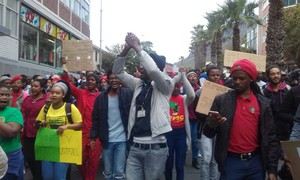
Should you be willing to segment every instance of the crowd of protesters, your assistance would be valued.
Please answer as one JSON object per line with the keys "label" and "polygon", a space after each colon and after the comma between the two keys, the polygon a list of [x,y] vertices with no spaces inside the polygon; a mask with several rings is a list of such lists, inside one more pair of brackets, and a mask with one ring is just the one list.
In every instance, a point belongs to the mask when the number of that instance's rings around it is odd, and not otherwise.
{"label": "crowd of protesters", "polygon": [[[200,172],[200,179],[249,179],[262,180],[266,178],[276,180],[278,175],[282,179],[292,179],[289,162],[280,146],[280,141],[300,140],[300,84],[300,74],[298,69],[286,74],[276,65],[269,66],[264,74],[258,73],[255,64],[246,59],[236,60],[230,71],[230,76],[223,75],[222,71],[214,64],[208,64],[200,70],[186,70],[180,67],[179,72],[164,73],[166,58],[155,53],[147,53],[141,47],[138,37],[132,33],[128,33],[125,38],[125,46],[118,56],[112,69],[104,75],[90,71],[80,74],[80,80],[69,74],[66,67],[67,62],[63,60],[64,72],[43,78],[40,74],[30,78],[25,75],[17,75],[3,74],[0,78],[0,178],[7,180],[24,179],[24,166],[30,169],[33,179],[57,180],[70,178],[70,163],[39,161],[35,159],[34,146],[39,126],[57,130],[57,134],[62,135],[65,129],[82,130],[82,165],[78,166],[82,178],[86,180],[96,180],[100,156],[102,157],[104,168],[103,175],[104,179],[153,180],[158,179],[164,174],[166,180],[172,180],[173,168],[175,164],[176,180],[183,180],[187,152],[191,149],[192,159],[192,166]],[[204,80],[232,88],[228,92],[216,97],[208,115],[197,112],[196,108],[202,92]],[[140,62],[140,66],[132,76],[124,71],[126,56],[130,50],[135,51]],[[278,167],[280,159],[284,162],[282,166]],[[72,113],[66,112],[69,107]]]}

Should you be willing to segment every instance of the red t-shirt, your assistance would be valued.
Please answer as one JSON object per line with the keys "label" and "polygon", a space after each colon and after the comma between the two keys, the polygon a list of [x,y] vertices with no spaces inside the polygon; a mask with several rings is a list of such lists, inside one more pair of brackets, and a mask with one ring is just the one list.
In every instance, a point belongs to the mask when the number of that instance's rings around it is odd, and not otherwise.
{"label": "red t-shirt", "polygon": [[256,96],[254,95],[252,91],[251,92],[247,99],[238,96],[236,102],[236,108],[234,116],[231,130],[230,135],[230,139],[229,144],[228,151],[236,153],[246,153],[255,151],[259,146],[258,138],[258,134],[259,126],[258,127],[260,112],[260,107],[257,100]]}
{"label": "red t-shirt", "polygon": [[171,124],[172,128],[182,128],[184,127],[185,115],[184,108],[184,104],[183,97],[180,95],[176,96],[171,96],[170,101],[170,110]]}

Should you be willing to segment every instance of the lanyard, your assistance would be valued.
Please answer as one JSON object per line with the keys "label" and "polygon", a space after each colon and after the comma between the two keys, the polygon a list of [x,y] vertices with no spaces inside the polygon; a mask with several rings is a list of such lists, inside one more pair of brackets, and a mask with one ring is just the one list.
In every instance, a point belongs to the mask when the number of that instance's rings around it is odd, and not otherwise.
{"label": "lanyard", "polygon": [[141,110],[144,110],[144,107],[143,107],[148,96],[149,92],[152,87],[151,84],[149,88],[148,88],[146,93],[143,99],[141,106]]}

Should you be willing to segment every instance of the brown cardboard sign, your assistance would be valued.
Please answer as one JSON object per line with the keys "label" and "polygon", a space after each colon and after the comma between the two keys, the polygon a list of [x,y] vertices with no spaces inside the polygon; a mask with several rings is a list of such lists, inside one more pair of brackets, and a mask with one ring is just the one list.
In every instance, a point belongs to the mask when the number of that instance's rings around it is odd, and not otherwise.
{"label": "brown cardboard sign", "polygon": [[225,50],[224,61],[224,66],[231,67],[233,67],[232,66],[236,60],[245,59],[247,59],[253,62],[256,66],[258,71],[261,72],[265,72],[266,68],[266,56],[258,55],[249,53],[239,52],[235,51]]}
{"label": "brown cardboard sign", "polygon": [[93,67],[93,48],[92,41],[90,40],[64,40],[63,42],[63,46],[62,51],[66,61],[67,61],[67,64],[66,64],[68,71],[85,71],[94,70]]}
{"label": "brown cardboard sign", "polygon": [[197,104],[196,111],[200,113],[208,115],[209,112],[211,108],[212,104],[214,100],[217,95],[225,93],[229,91],[230,89],[230,88],[214,83],[206,80],[202,88],[198,103]]}
{"label": "brown cardboard sign", "polygon": [[294,180],[300,179],[300,173],[299,169],[300,165],[300,141],[281,141],[281,145],[283,150],[285,154],[287,159],[290,160],[291,160],[291,172]]}

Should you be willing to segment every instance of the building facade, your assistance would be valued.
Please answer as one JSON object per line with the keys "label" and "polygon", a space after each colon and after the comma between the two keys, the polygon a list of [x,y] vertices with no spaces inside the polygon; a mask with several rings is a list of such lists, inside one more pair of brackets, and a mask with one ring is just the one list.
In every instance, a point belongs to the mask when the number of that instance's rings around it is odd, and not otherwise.
{"label": "building facade", "polygon": [[[12,75],[19,74],[31,75],[38,74],[44,75],[54,73],[62,70],[62,64],[61,59],[62,55],[62,42],[65,40],[88,40],[90,36],[89,14],[90,10],[90,0],[25,0],[21,1],[17,0],[0,0],[0,74],[8,73]],[[99,62],[99,58],[94,61],[95,70]],[[98,51],[96,47],[94,47],[94,51]]]}
{"label": "building facade", "polygon": [[[269,16],[269,0],[259,0],[259,18],[262,19],[263,25],[258,27],[258,39],[257,37],[258,43],[258,51],[257,51],[259,55],[266,55],[266,45],[267,31]],[[283,0],[285,9],[286,8],[292,6],[293,6],[300,3],[300,0]]]}

